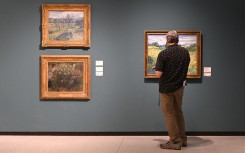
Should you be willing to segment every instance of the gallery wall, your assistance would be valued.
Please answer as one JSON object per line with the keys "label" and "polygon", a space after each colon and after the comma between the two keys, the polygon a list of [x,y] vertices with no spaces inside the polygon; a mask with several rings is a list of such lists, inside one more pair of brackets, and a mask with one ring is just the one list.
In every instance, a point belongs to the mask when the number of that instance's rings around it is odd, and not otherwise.
{"label": "gallery wall", "polygon": [[[187,0],[183,1],[179,0],[172,1],[162,0],[42,0],[25,0],[24,2],[16,0],[0,0],[0,35],[0,132],[153,132],[166,131],[161,111],[158,105],[159,97],[157,79],[144,79],[144,30],[196,30],[202,32],[202,67],[212,67],[212,76],[199,79],[189,79],[185,91],[183,108],[186,119],[186,130],[192,132],[199,131],[210,132],[237,132],[245,130],[245,102],[244,98],[245,90],[244,30],[245,22],[242,18],[243,6],[239,0],[226,0],[221,2],[208,0],[203,1]],[[87,101],[59,100],[45,101],[40,100],[40,57],[44,54],[54,54],[91,55],[91,99]],[[87,49],[45,49],[41,47],[41,7],[42,3],[55,4],[71,4],[86,3],[91,4],[91,47]],[[104,60],[104,76],[95,76],[95,60]]]}

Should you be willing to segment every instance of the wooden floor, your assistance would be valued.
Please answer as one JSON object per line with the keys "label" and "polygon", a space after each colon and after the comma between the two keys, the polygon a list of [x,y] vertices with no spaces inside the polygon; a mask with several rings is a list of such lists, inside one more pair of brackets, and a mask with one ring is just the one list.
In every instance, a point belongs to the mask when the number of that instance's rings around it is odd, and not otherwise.
{"label": "wooden floor", "polygon": [[0,138],[0,153],[178,153],[176,152],[183,153],[245,153],[245,136],[192,136],[188,137],[188,147],[182,147],[181,151],[171,150],[164,150],[160,149],[159,144],[167,141],[169,137],[165,136],[9,136],[11,135],[6,136],[2,135]]}

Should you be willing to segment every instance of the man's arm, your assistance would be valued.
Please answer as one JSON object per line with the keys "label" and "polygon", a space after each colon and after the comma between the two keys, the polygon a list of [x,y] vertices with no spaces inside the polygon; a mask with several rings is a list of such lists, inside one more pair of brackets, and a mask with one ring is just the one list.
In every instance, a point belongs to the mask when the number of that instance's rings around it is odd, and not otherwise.
{"label": "man's arm", "polygon": [[163,53],[165,52],[161,51],[158,55],[156,63],[157,64],[152,67],[155,71],[156,73],[156,77],[159,78],[163,75],[163,71],[164,67],[165,64],[163,63],[165,63]]}
{"label": "man's arm", "polygon": [[163,72],[161,71],[157,71],[155,66],[151,67],[154,69],[156,73],[156,77],[159,78],[163,75]]}

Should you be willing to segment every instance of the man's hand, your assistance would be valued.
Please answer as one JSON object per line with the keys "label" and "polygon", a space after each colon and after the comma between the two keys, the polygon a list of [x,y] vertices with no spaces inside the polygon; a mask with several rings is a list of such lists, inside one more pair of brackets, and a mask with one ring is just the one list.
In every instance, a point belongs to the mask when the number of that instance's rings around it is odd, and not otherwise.
{"label": "man's hand", "polygon": [[156,71],[156,77],[159,78],[163,75],[163,72],[161,71]]}

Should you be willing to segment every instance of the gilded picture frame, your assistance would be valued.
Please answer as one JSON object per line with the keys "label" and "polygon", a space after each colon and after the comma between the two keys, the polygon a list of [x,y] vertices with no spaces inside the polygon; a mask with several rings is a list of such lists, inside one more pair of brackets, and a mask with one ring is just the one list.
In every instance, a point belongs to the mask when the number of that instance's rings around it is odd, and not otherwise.
{"label": "gilded picture frame", "polygon": [[[179,45],[180,45],[187,48],[190,54],[190,58],[191,58],[188,70],[187,78],[201,78],[201,32],[199,31],[177,31],[179,35]],[[166,35],[169,31],[145,31],[145,60],[144,64],[145,74],[144,78],[156,78],[155,70],[151,67],[155,66],[157,59],[157,57],[160,52],[161,51],[165,49],[166,39]]]}
{"label": "gilded picture frame", "polygon": [[91,41],[90,42],[91,21],[90,16],[91,12],[91,8],[90,4],[43,4],[42,7],[42,47],[59,47],[83,47],[87,48],[90,47]]}
{"label": "gilded picture frame", "polygon": [[40,58],[41,63],[40,66],[41,76],[40,83],[41,90],[40,95],[40,99],[72,99],[90,99],[90,55],[41,55]]}

